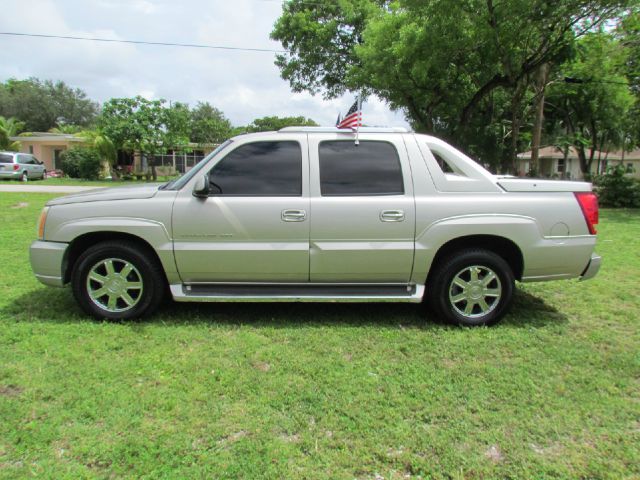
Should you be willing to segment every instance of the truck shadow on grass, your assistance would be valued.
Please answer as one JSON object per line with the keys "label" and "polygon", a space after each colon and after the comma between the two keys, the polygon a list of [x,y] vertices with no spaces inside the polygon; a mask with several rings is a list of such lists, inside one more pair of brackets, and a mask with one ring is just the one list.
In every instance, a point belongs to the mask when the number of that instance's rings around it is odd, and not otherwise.
{"label": "truck shadow on grass", "polygon": [[[157,323],[172,326],[207,323],[225,325],[248,325],[276,328],[282,327],[337,326],[369,326],[373,325],[409,328],[449,328],[450,326],[436,318],[429,312],[425,305],[400,303],[192,303],[179,303],[167,300],[152,317],[130,322],[141,325]],[[1,315],[19,321],[46,322],[55,323],[96,322],[82,312],[75,302],[69,289],[54,289],[42,288],[22,295],[0,310]],[[568,319],[564,313],[549,305],[542,299],[516,288],[512,310],[500,323],[498,328],[536,328],[567,323]]]}

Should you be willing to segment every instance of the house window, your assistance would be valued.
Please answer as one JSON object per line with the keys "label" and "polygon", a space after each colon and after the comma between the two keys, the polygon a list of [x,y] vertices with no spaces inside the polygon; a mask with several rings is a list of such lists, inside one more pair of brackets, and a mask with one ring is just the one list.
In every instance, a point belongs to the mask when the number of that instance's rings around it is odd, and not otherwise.
{"label": "house window", "polygon": [[566,169],[566,165],[565,160],[563,157],[562,159],[558,159],[557,166],[557,173],[565,173]]}
{"label": "house window", "polygon": [[34,150],[33,145],[29,145],[29,153],[32,154],[34,153]]}

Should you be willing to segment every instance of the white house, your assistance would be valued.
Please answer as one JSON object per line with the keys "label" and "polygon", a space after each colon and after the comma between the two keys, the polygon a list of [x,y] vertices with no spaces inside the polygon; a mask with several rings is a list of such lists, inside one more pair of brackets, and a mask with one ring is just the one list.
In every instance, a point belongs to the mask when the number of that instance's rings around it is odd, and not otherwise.
{"label": "white house", "polygon": [[[579,158],[575,147],[570,147],[567,151],[555,146],[547,146],[539,149],[539,160],[538,171],[541,176],[550,178],[583,179],[583,175],[581,171]],[[608,167],[620,164],[629,167],[632,171],[631,175],[640,179],[640,149],[629,152],[618,151],[610,152],[595,151],[591,170],[592,174],[604,173]],[[517,171],[518,175],[525,176],[530,169],[531,151],[518,154]],[[585,155],[590,156],[591,150],[587,149]]]}

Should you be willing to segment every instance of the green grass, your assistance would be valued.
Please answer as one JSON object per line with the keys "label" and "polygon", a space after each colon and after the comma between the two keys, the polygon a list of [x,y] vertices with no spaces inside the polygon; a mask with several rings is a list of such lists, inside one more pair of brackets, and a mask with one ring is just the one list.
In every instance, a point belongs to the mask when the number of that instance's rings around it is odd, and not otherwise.
{"label": "green grass", "polygon": [[[148,183],[144,180],[93,180],[75,179],[66,177],[56,178],[50,177],[43,180],[33,180],[29,181],[28,185],[40,185],[63,186],[90,186],[103,187],[140,184]],[[157,182],[165,182],[177,177],[170,177],[158,176],[156,183]],[[21,182],[15,181],[6,182],[7,185],[18,184]]]}
{"label": "green grass", "polygon": [[35,220],[48,195],[1,193],[0,198],[2,265],[0,272],[0,478],[336,478],[534,479],[640,478],[640,211],[602,211],[598,250],[604,257],[603,269],[595,280],[519,285],[512,313],[495,328],[459,329],[426,318],[421,306],[382,304],[167,304],[155,318],[135,323],[94,322],[81,314],[68,289],[49,289],[35,282],[28,264],[28,245],[35,235]]}

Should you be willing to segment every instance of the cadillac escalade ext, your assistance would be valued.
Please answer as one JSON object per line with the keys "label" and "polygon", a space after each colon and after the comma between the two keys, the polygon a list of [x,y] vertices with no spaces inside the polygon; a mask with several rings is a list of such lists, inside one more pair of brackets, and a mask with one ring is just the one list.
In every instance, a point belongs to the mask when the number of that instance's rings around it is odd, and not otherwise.
{"label": "cadillac escalade ext", "polygon": [[488,325],[497,322],[508,310],[516,281],[525,282],[593,277],[600,267],[600,257],[594,254],[599,205],[589,183],[496,177],[458,150],[436,138],[399,129],[361,128],[357,136],[350,130],[316,127],[290,127],[279,131],[238,136],[222,144],[185,175],[167,184],[98,189],[49,201],[39,219],[39,238],[30,248],[31,265],[40,282],[54,286],[71,285],[74,296],[85,312],[98,318],[129,319],[152,313],[169,292],[175,301],[360,301],[426,302],[438,316],[460,325]]}

